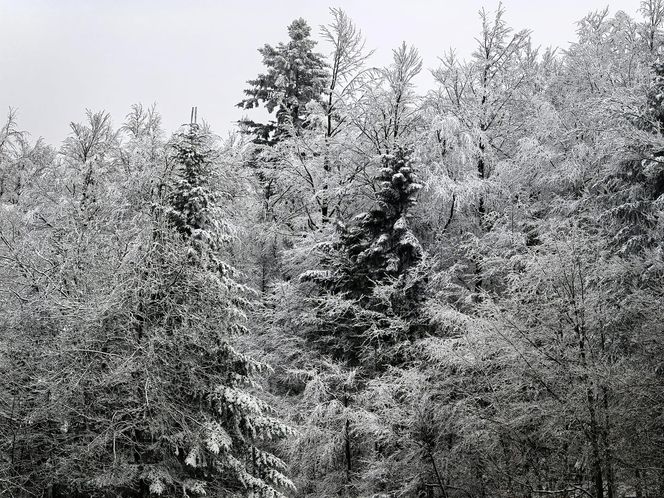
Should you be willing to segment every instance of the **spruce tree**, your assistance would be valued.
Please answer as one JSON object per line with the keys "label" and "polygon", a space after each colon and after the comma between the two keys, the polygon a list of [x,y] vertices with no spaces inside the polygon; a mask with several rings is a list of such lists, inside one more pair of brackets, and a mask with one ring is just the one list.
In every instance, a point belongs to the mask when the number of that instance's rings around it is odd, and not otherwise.
{"label": "spruce tree", "polygon": [[[281,329],[281,342],[293,329],[304,350],[295,358],[289,360],[307,381],[296,406],[303,418],[298,418],[299,434],[293,440],[291,452],[298,455],[294,471],[312,477],[308,491],[313,495],[365,495],[356,485],[366,462],[383,444],[369,428],[378,415],[363,408],[363,389],[390,369],[411,365],[415,357],[412,342],[420,336],[425,322],[421,309],[424,293],[424,252],[410,228],[410,210],[416,205],[416,196],[420,186],[417,182],[410,150],[396,146],[392,153],[377,156],[378,170],[373,180],[376,188],[375,201],[371,209],[358,215],[347,225],[340,222],[311,235],[312,239],[324,239],[311,247],[307,241],[290,252],[296,258],[302,254],[303,261],[310,269],[299,274],[299,283],[277,287],[279,303],[272,306],[272,325]],[[276,383],[297,391],[298,387],[282,377]],[[317,455],[313,465],[308,460],[310,454]],[[318,483],[317,473],[326,477]]]}
{"label": "spruce tree", "polygon": [[312,332],[314,339],[325,351],[353,365],[370,363],[372,369],[381,369],[394,362],[399,363],[405,360],[400,352],[394,352],[394,347],[410,340],[422,323],[419,314],[419,304],[422,300],[424,279],[421,266],[424,256],[423,249],[409,227],[410,210],[416,203],[416,195],[421,186],[417,183],[409,149],[397,146],[393,153],[380,156],[381,167],[375,179],[378,186],[375,206],[370,210],[357,216],[349,226],[339,223],[336,238],[330,243],[323,243],[318,247],[321,255],[320,268],[305,272],[300,277],[301,282],[314,282],[321,291],[316,300],[321,311],[318,322]]}
{"label": "spruce tree", "polygon": [[274,111],[276,119],[264,124],[245,119],[240,122],[254,138],[254,142],[258,144],[273,145],[291,134],[290,129],[299,130],[308,126],[306,108],[309,101],[320,101],[329,76],[326,64],[322,55],[314,51],[316,43],[311,37],[311,29],[304,19],[300,18],[293,21],[288,27],[289,41],[285,43],[279,43],[275,48],[267,44],[259,50],[263,58],[263,63],[267,69],[266,73],[258,75],[256,79],[248,81],[250,88],[245,90],[247,97],[239,103],[238,107],[250,109],[263,105],[271,115]]}
{"label": "spruce tree", "polygon": [[150,484],[151,490],[165,492],[177,484],[199,493],[232,495],[281,496],[279,490],[292,489],[292,484],[281,472],[286,465],[261,446],[261,441],[278,440],[288,434],[289,429],[272,416],[272,408],[250,392],[256,374],[268,367],[236,350],[230,343],[234,335],[246,332],[244,308],[247,304],[248,289],[236,280],[236,272],[222,257],[224,243],[228,238],[228,226],[222,221],[219,200],[214,190],[215,154],[209,134],[196,124],[191,124],[175,136],[172,146],[175,171],[165,201],[165,233],[159,234],[160,244],[164,249],[154,262],[157,270],[154,275],[160,282],[150,296],[142,314],[150,323],[151,334],[169,336],[168,349],[162,352],[169,358],[159,358],[160,363],[168,368],[163,373],[162,391],[171,406],[184,416],[174,417],[168,413],[160,413],[150,430],[150,434],[160,433],[163,444],[153,458],[161,463],[167,477],[155,478]]}
{"label": "spruce tree", "polygon": [[613,163],[609,163],[606,173],[594,187],[600,194],[598,198],[602,212],[601,219],[608,222],[606,234],[611,243],[611,248],[621,254],[631,254],[638,253],[657,244],[661,238],[657,231],[662,200],[664,195],[664,168],[661,161],[664,154],[660,143],[664,127],[664,63],[658,62],[652,65],[651,84],[647,92],[645,109],[637,117],[627,116],[637,129],[632,129],[633,137],[627,149],[628,156]]}
{"label": "spruce tree", "polygon": [[283,182],[279,153],[272,149],[290,137],[299,135],[303,130],[314,126],[307,113],[308,103],[320,101],[328,80],[327,66],[322,55],[314,51],[316,43],[310,36],[311,30],[305,20],[300,18],[293,21],[288,27],[289,41],[274,47],[266,44],[260,51],[267,71],[249,82],[250,87],[244,91],[246,98],[236,105],[247,110],[262,106],[275,117],[266,123],[258,123],[246,118],[240,121],[241,131],[251,136],[253,143],[257,145],[248,155],[247,166],[252,169],[257,178],[262,194],[262,209],[260,221],[264,226],[258,232],[261,241],[259,245],[260,254],[258,262],[261,268],[260,288],[264,291],[274,275],[278,272],[278,256],[280,243],[275,224],[279,219],[277,204],[288,203],[287,193],[291,188]]}
{"label": "spruce tree", "polygon": [[410,216],[409,211],[416,203],[416,195],[421,186],[417,183],[409,151],[403,148],[397,148],[393,154],[386,154],[381,157],[382,166],[376,178],[379,189],[376,195],[376,206],[371,210],[356,217],[355,224],[341,230],[341,242],[351,264],[343,272],[344,287],[354,296],[361,297],[378,284],[386,283],[388,279],[404,278],[411,268],[417,265],[423,257],[422,248],[410,229],[408,222]]}
{"label": "spruce tree", "polygon": [[[53,351],[63,351],[45,363],[60,376],[49,387],[51,401],[41,417],[52,448],[39,463],[48,473],[49,497],[125,496],[281,496],[294,485],[282,474],[285,464],[264,446],[287,435],[291,431],[275,417],[271,407],[252,393],[256,376],[268,367],[235,349],[232,338],[246,331],[244,310],[250,290],[238,281],[235,269],[224,261],[224,247],[229,234],[215,190],[219,166],[210,135],[194,123],[175,135],[170,145],[169,163],[174,168],[167,178],[144,226],[134,228],[131,216],[117,216],[119,230],[132,229],[140,242],[129,248],[113,273],[106,275],[108,288],[98,288],[92,296],[82,294],[74,301],[94,317],[87,320],[73,319],[55,335]],[[116,203],[126,209],[128,203]]]}

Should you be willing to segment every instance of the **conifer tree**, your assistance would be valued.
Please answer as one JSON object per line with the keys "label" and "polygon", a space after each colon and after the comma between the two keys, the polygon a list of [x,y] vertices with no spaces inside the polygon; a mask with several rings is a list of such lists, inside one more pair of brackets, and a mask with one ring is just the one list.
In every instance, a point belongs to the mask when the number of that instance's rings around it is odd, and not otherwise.
{"label": "conifer tree", "polygon": [[[417,183],[409,150],[396,146],[394,153],[381,155],[381,167],[376,178],[378,188],[375,207],[357,216],[349,226],[339,223],[336,241],[318,246],[322,256],[320,263],[322,268],[307,271],[300,276],[301,281],[315,282],[322,290],[320,308],[324,311],[317,331],[312,333],[328,340],[324,347],[351,364],[361,363],[362,351],[370,342],[374,351],[388,343],[393,345],[405,340],[418,325],[417,304],[421,299],[423,290],[423,279],[420,266],[424,256],[423,249],[409,227],[409,211],[416,203],[416,195],[421,186]],[[378,365],[375,356],[372,361],[374,367],[384,368]],[[339,307],[339,299],[347,304]],[[332,315],[324,317],[328,311]]]}
{"label": "conifer tree", "polygon": [[408,227],[409,211],[416,203],[416,195],[421,186],[417,183],[409,151],[400,147],[392,154],[386,154],[381,157],[382,166],[376,178],[379,189],[376,195],[377,206],[356,218],[356,224],[342,231],[341,239],[352,265],[349,273],[344,276],[347,280],[347,289],[355,294],[367,292],[374,285],[385,282],[390,278],[401,278],[422,259],[422,248]]}
{"label": "conifer tree", "polygon": [[139,334],[170,337],[162,354],[171,358],[154,358],[163,369],[160,389],[169,405],[184,415],[174,419],[168,413],[154,414],[149,434],[160,434],[163,446],[147,450],[147,459],[159,465],[160,473],[148,475],[150,491],[167,493],[176,486],[201,494],[206,493],[243,496],[251,492],[258,496],[282,496],[278,490],[292,489],[292,483],[280,472],[285,466],[277,457],[262,449],[260,442],[285,437],[290,430],[271,415],[272,409],[264,402],[250,393],[254,375],[268,367],[237,351],[230,343],[234,335],[246,332],[244,310],[248,289],[236,281],[235,269],[222,260],[223,243],[228,239],[228,226],[222,221],[219,201],[214,189],[216,159],[210,135],[194,123],[175,135],[172,145],[175,169],[164,207],[165,229],[157,235],[158,242],[153,261],[154,273],[148,276],[154,290],[140,305]]}
{"label": "conifer tree", "polygon": [[[310,242],[304,241],[304,251],[297,246],[289,257],[306,254],[305,259],[296,264],[309,266],[309,270],[300,273],[299,282],[292,287],[288,284],[274,289],[287,311],[274,307],[272,323],[281,329],[281,341],[291,332],[280,327],[297,327],[295,335],[305,342],[304,350],[293,362],[308,381],[297,406],[303,416],[297,420],[301,435],[295,437],[289,451],[293,454],[314,456],[295,463],[294,472],[308,475],[303,484],[314,495],[345,493],[356,497],[362,493],[356,486],[358,474],[378,444],[366,430],[366,421],[375,416],[364,410],[360,401],[364,385],[389,369],[411,363],[414,357],[411,345],[425,323],[420,307],[424,293],[424,251],[409,227],[410,211],[416,204],[416,196],[419,189],[410,150],[396,145],[392,153],[378,156],[378,171],[374,178],[375,200],[371,209],[358,215],[347,225],[341,223],[312,234],[311,238],[320,240],[311,252]],[[319,360],[302,363],[303,358],[313,357]],[[320,483],[314,478],[318,474],[326,477]],[[289,380],[281,378],[275,381],[287,384]],[[312,410],[311,403],[322,404]]]}
{"label": "conifer tree", "polygon": [[608,222],[606,235],[612,242],[612,248],[623,254],[638,253],[659,243],[660,237],[656,230],[664,192],[664,168],[661,163],[664,152],[661,145],[661,138],[664,131],[664,64],[657,62],[652,67],[650,87],[647,92],[645,109],[635,118],[629,115],[628,119],[637,126],[631,130],[631,142],[628,146],[627,155],[623,155],[621,159],[608,165],[605,176],[600,179],[598,199],[602,210],[602,219]]}
{"label": "conifer tree", "polygon": [[293,21],[288,27],[289,41],[285,43],[279,43],[275,48],[267,44],[260,50],[267,72],[248,82],[252,86],[244,92],[248,96],[237,105],[248,110],[263,105],[269,113],[275,112],[275,119],[265,124],[245,119],[240,122],[254,138],[255,143],[260,144],[273,145],[291,134],[290,129],[296,130],[308,127],[306,107],[310,101],[320,101],[328,78],[327,66],[322,55],[314,51],[316,42],[310,38],[311,30],[304,19],[300,18]]}
{"label": "conifer tree", "polygon": [[314,51],[316,43],[311,37],[311,30],[304,19],[300,18],[293,21],[288,27],[289,41],[272,46],[267,44],[259,49],[267,72],[248,82],[251,87],[244,91],[246,98],[236,105],[244,110],[262,106],[275,117],[266,123],[258,123],[248,118],[240,121],[241,130],[252,137],[253,143],[257,145],[248,155],[247,165],[254,171],[262,195],[261,230],[259,230],[260,248],[259,264],[261,268],[261,290],[265,290],[278,265],[279,239],[276,228],[279,222],[278,205],[288,203],[287,193],[291,188],[282,181],[282,165],[279,159],[279,152],[270,149],[277,145],[313,126],[314,120],[309,120],[307,106],[312,102],[320,102],[328,80],[327,66],[322,55]]}
{"label": "conifer tree", "polygon": [[[224,254],[228,231],[216,192],[221,168],[209,134],[194,124],[176,134],[169,147],[168,162],[172,168],[150,210],[126,201],[135,196],[100,177],[100,192],[111,191],[115,197],[98,196],[95,218],[87,221],[85,244],[75,239],[68,246],[83,262],[50,283],[63,291],[57,293],[45,288],[25,315],[42,317],[44,337],[29,340],[43,346],[17,358],[16,366],[25,374],[15,391],[25,399],[19,415],[31,420],[32,429],[9,445],[20,450],[10,463],[19,493],[62,497],[121,496],[239,496],[278,497],[294,487],[282,471],[286,465],[263,446],[290,433],[290,429],[278,421],[271,407],[252,393],[256,375],[268,367],[234,348],[233,337],[246,331],[244,310],[250,290],[241,284]],[[75,230],[58,230],[46,241],[58,248],[64,236],[78,237]],[[31,319],[25,324],[27,340],[37,320]],[[68,221],[53,216],[48,227]],[[77,221],[80,212],[74,208],[67,216]],[[5,456],[6,441],[0,442],[0,455]]]}

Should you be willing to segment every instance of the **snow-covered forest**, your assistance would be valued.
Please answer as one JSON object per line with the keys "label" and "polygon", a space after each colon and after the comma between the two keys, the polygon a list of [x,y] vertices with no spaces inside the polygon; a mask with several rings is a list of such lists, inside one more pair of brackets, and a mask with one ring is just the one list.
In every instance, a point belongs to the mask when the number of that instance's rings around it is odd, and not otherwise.
{"label": "snow-covered forest", "polygon": [[476,49],[468,59],[442,52],[429,89],[414,83],[424,67],[416,46],[398,45],[388,66],[373,68],[362,29],[342,9],[330,9],[329,24],[318,27],[298,17],[283,31],[282,43],[260,47],[264,72],[246,75],[246,91],[235,98],[247,117],[222,138],[194,110],[179,130],[163,130],[158,107],[136,103],[124,117],[93,109],[70,127],[68,138],[58,147],[34,139],[21,127],[20,110],[10,109],[0,128],[0,497],[266,497],[579,498],[664,497],[664,64],[664,0],[645,0],[636,19],[624,13],[592,12],[578,22],[577,37],[566,50],[534,47],[530,32],[513,27],[504,8],[482,10],[472,32]]}

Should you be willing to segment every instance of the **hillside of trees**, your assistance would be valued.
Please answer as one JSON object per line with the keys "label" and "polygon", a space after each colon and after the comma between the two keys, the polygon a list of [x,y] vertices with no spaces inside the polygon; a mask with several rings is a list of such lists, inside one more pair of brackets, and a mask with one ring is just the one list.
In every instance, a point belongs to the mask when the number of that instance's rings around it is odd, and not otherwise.
{"label": "hillside of trees", "polygon": [[415,85],[424,65],[415,46],[398,46],[388,67],[371,67],[370,41],[343,11],[331,8],[329,24],[318,28],[295,18],[277,45],[260,48],[264,69],[236,99],[247,115],[225,139],[195,118],[174,132],[163,130],[158,108],[135,104],[117,126],[105,111],[89,110],[59,148],[33,139],[20,127],[20,114],[11,108],[0,130],[0,497],[177,497],[664,498],[664,61],[664,0],[645,0],[637,20],[623,13],[593,12],[578,22],[577,38],[566,50],[535,48],[528,32],[511,27],[505,10],[480,11],[472,56],[441,53],[432,89]]}

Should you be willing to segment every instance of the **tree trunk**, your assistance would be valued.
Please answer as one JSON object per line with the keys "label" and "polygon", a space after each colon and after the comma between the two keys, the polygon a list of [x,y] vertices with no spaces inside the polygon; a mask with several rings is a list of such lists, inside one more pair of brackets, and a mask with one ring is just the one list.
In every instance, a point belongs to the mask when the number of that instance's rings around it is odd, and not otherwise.
{"label": "tree trunk", "polygon": [[[350,421],[346,415],[344,431],[344,444],[345,448],[344,448],[346,464],[346,478],[347,482],[350,482],[350,474],[352,470],[352,459],[350,437]],[[347,408],[349,404],[349,401],[346,389],[344,386],[344,407]]]}
{"label": "tree trunk", "polygon": [[590,428],[587,434],[591,447],[591,472],[592,472],[596,498],[604,498],[604,487],[602,458],[600,448],[600,426],[597,415],[596,408],[596,398],[593,391],[587,371],[588,366],[586,356],[586,337],[584,327],[578,323],[575,327],[575,332],[577,333],[581,364],[584,371],[582,381],[587,385],[586,390],[587,408],[589,413],[590,423]]}

